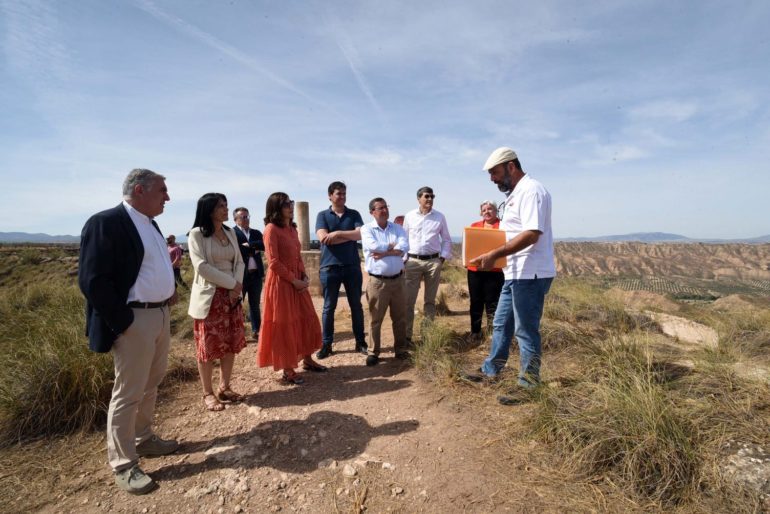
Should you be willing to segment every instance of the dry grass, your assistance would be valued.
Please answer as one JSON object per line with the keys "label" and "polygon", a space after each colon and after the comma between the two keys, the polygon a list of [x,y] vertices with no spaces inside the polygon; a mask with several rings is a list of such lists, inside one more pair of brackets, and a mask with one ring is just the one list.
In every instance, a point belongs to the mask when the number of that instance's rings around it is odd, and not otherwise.
{"label": "dry grass", "polygon": [[[26,441],[43,436],[65,434],[101,426],[105,420],[114,374],[111,355],[92,353],[88,348],[84,325],[84,300],[67,268],[62,266],[50,279],[43,281],[34,280],[38,274],[32,273],[14,287],[4,287],[0,292],[0,345],[0,446]],[[195,363],[183,358],[171,358],[167,382],[175,380],[187,380],[196,375]],[[40,254],[39,249],[23,248],[20,254],[3,255],[3,264],[20,261]],[[181,302],[172,311],[177,331],[191,325]]]}
{"label": "dry grass", "polygon": [[459,369],[459,361],[457,355],[463,344],[463,339],[455,332],[449,329],[447,325],[438,321],[424,322],[422,326],[422,336],[420,342],[416,345],[413,355],[414,364],[427,376],[434,380],[445,382],[452,381],[456,376]]}
{"label": "dry grass", "polygon": [[[507,456],[497,463],[502,477],[518,476],[505,490],[515,495],[523,482],[529,490],[537,491],[539,509],[558,511],[585,511],[674,510],[680,512],[726,511],[753,512],[763,509],[760,497],[725,478],[721,470],[726,441],[738,441],[770,446],[770,392],[766,382],[751,382],[736,375],[731,365],[736,359],[763,353],[770,327],[766,312],[714,313],[706,307],[687,307],[688,316],[715,326],[722,337],[719,351],[687,350],[666,343],[657,325],[644,316],[625,312],[622,305],[606,297],[599,286],[577,279],[558,279],[547,299],[542,329],[545,354],[544,379],[548,384],[531,395],[528,403],[502,411],[491,399],[515,385],[515,372],[506,372],[497,384],[461,388],[459,381],[450,389],[457,401],[481,409],[477,415],[493,418],[499,437],[489,443]],[[433,330],[436,339],[419,356],[418,365],[446,391],[448,376],[461,367],[473,369],[485,355],[484,350],[463,353],[452,328],[464,322],[454,317],[438,318]],[[515,370],[518,359],[515,344],[508,365]],[[455,309],[459,300],[450,303]]]}
{"label": "dry grass", "polygon": [[697,444],[699,439],[697,427],[673,405],[657,378],[651,357],[643,352],[637,343],[613,340],[593,346],[590,360],[593,364],[586,374],[589,378],[572,387],[553,390],[544,389],[540,399],[540,408],[532,427],[561,457],[566,466],[585,479],[608,479],[629,494],[643,501],[666,505],[679,504],[695,492],[700,461]]}
{"label": "dry grass", "polygon": [[467,285],[467,270],[457,262],[453,260],[445,262],[441,270],[441,283],[462,286]]}

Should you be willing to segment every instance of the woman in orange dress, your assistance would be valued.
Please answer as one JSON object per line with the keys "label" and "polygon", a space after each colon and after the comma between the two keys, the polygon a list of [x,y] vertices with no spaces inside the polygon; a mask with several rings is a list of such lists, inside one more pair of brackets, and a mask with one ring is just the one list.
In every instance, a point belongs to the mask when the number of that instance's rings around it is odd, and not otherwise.
{"label": "woman in orange dress", "polygon": [[301,256],[301,247],[295,223],[293,222],[294,204],[285,193],[278,192],[271,194],[266,203],[265,230],[264,235],[265,251],[269,265],[264,288],[264,306],[257,359],[260,367],[273,366],[274,370],[283,370],[282,380],[291,384],[300,384],[305,381],[294,370],[300,358],[306,371],[322,372],[328,369],[311,359],[313,352],[321,348],[321,326],[308,289],[309,282]]}

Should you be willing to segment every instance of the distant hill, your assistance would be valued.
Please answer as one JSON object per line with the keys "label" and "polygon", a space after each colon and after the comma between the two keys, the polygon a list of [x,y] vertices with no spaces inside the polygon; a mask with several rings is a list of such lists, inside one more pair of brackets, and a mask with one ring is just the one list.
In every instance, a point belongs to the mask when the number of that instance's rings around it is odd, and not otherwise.
{"label": "distant hill", "polygon": [[5,243],[44,243],[48,244],[53,243],[64,243],[68,244],[79,243],[80,239],[80,236],[62,235],[52,235],[41,233],[37,233],[33,234],[21,232],[0,232],[0,242]]}
{"label": "distant hill", "polygon": [[[563,242],[632,242],[655,243],[715,243],[726,244],[733,243],[756,244],[770,243],[770,234],[753,238],[737,239],[693,239],[682,235],[660,232],[643,232],[618,235],[587,237],[557,238],[556,241]],[[50,235],[42,233],[33,234],[21,232],[0,232],[0,243],[61,243],[74,244],[79,243],[79,236],[63,235]],[[186,242],[185,234],[179,234],[176,241],[181,244]],[[453,242],[462,243],[462,236],[454,236]]]}
{"label": "distant hill", "polygon": [[619,235],[614,235],[590,237],[562,238],[555,239],[561,242],[632,242],[655,243],[710,243],[725,244],[736,243],[755,244],[770,243],[770,234],[753,238],[735,239],[702,239],[690,238],[683,235],[659,232],[646,232],[642,233],[634,233]]}

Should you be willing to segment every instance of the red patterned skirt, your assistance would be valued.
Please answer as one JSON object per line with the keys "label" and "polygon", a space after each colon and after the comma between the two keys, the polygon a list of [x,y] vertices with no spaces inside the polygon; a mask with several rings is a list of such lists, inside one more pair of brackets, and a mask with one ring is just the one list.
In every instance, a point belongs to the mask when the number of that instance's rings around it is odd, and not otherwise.
{"label": "red patterned skirt", "polygon": [[243,325],[243,315],[241,303],[234,308],[231,307],[228,290],[218,287],[213,297],[208,316],[202,320],[194,319],[194,337],[196,344],[196,357],[199,362],[207,362],[219,359],[226,353],[237,354],[246,346],[246,342]]}

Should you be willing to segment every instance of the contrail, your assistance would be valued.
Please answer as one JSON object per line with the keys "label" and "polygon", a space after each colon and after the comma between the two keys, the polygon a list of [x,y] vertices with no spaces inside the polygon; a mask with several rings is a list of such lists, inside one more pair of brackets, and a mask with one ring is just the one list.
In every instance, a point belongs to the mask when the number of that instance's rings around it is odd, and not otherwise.
{"label": "contrail", "polygon": [[381,119],[385,121],[385,115],[379,103],[372,92],[364,76],[359,69],[359,64],[360,59],[356,50],[347,34],[334,20],[331,24],[333,33],[336,39],[337,44],[345,58],[354,76],[359,87]]}
{"label": "contrail", "polygon": [[137,6],[159,20],[171,25],[188,34],[266,77],[282,87],[289,90],[313,103],[334,111],[332,107],[312,97],[290,82],[262,66],[250,56],[182,19],[164,11],[149,0],[137,0]]}

